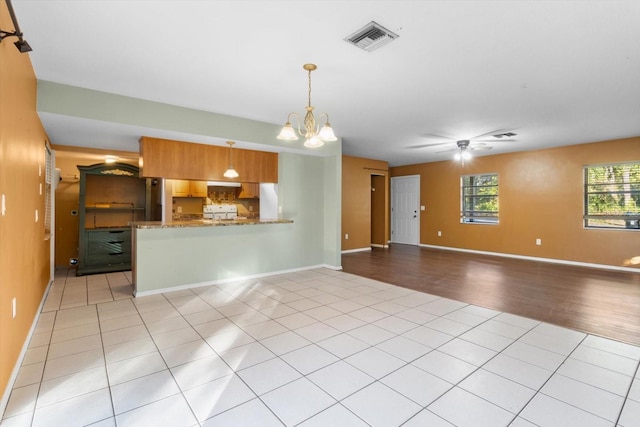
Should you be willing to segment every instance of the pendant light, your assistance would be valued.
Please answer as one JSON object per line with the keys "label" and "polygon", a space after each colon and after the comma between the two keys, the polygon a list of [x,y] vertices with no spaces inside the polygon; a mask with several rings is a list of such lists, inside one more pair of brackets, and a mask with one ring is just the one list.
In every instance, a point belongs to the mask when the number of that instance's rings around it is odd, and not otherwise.
{"label": "pendant light", "polygon": [[228,169],[224,172],[223,176],[227,178],[237,178],[239,175],[237,171],[233,168],[232,163],[232,148],[235,143],[234,141],[228,141],[226,142],[229,146],[229,164]]}

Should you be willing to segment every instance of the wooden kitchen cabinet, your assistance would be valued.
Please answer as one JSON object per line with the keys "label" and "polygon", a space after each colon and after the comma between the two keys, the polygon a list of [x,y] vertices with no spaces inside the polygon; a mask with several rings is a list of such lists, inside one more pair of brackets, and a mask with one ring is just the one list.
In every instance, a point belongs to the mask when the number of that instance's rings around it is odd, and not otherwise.
{"label": "wooden kitchen cabinet", "polygon": [[239,199],[244,199],[259,198],[260,192],[259,183],[249,183],[243,182],[240,189],[239,193],[237,197]]}
{"label": "wooden kitchen cabinet", "polygon": [[207,197],[207,181],[175,180],[172,180],[172,197]]}
{"label": "wooden kitchen cabinet", "polygon": [[237,178],[230,179],[223,176],[229,164],[229,146],[216,146],[147,137],[143,136],[140,140],[140,156],[142,160],[141,176],[149,178],[157,178],[204,181],[247,182],[253,182],[278,183],[278,153],[260,151],[237,148],[233,148],[233,166],[241,175]]}
{"label": "wooden kitchen cabinet", "polygon": [[79,212],[79,243],[77,275],[127,270],[131,269],[131,222],[149,220],[148,182],[140,177],[138,167],[127,164],[117,163],[112,165],[98,164],[87,166],[77,166],[80,173]]}

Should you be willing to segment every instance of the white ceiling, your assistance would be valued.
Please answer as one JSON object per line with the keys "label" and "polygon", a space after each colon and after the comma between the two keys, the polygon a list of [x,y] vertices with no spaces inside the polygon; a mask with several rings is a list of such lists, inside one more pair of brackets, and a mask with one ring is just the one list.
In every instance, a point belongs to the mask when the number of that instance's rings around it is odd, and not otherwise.
{"label": "white ceiling", "polygon": [[[463,140],[492,131],[514,131],[517,135],[511,143],[492,138],[491,150],[478,152],[483,155],[638,136],[640,130],[640,0],[504,0],[362,1],[126,0],[12,0],[20,27],[33,50],[29,55],[39,79],[278,124],[282,124],[291,110],[302,114],[307,101],[307,75],[301,66],[311,61],[319,66],[312,76],[312,102],[318,112],[329,112],[336,135],[342,137],[344,154],[389,161],[392,166],[441,160],[451,157],[450,145],[416,148],[412,146],[443,142],[432,134]],[[111,123],[91,122],[45,113],[42,120],[54,144],[137,151],[137,131]],[[398,39],[368,54],[342,40],[372,20],[399,34]]]}

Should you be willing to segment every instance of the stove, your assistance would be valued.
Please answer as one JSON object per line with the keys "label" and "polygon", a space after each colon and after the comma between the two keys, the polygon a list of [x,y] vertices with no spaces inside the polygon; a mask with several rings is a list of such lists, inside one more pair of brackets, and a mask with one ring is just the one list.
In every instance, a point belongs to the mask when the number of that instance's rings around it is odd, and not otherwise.
{"label": "stove", "polygon": [[233,220],[237,218],[237,206],[232,204],[212,204],[208,205],[203,205],[203,219],[224,220]]}

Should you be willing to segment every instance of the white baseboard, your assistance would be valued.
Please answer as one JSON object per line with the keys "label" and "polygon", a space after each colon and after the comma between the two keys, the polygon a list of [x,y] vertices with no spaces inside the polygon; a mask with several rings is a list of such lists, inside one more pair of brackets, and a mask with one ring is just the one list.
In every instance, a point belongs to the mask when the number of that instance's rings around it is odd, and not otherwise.
{"label": "white baseboard", "polygon": [[2,399],[0,401],[0,416],[5,412],[7,404],[21,366],[23,362],[27,349],[40,317],[45,302],[53,282],[51,279],[44,293],[38,308],[30,329],[24,342],[21,350],[8,381],[5,389],[2,395]]}
{"label": "white baseboard", "polygon": [[548,258],[536,257],[504,253],[484,251],[433,245],[419,244],[420,247],[432,248],[437,249],[453,251],[479,254],[511,258],[535,261],[576,266],[613,270],[636,273],[640,273],[640,269],[627,267],[590,263],[572,261]]}
{"label": "white baseboard", "polygon": [[370,247],[361,248],[346,250],[341,251],[341,253],[349,253],[367,251],[371,251],[371,247],[369,246]]}
{"label": "white baseboard", "polygon": [[389,245],[373,244],[372,242],[371,247],[384,248],[388,248],[389,246]]}

